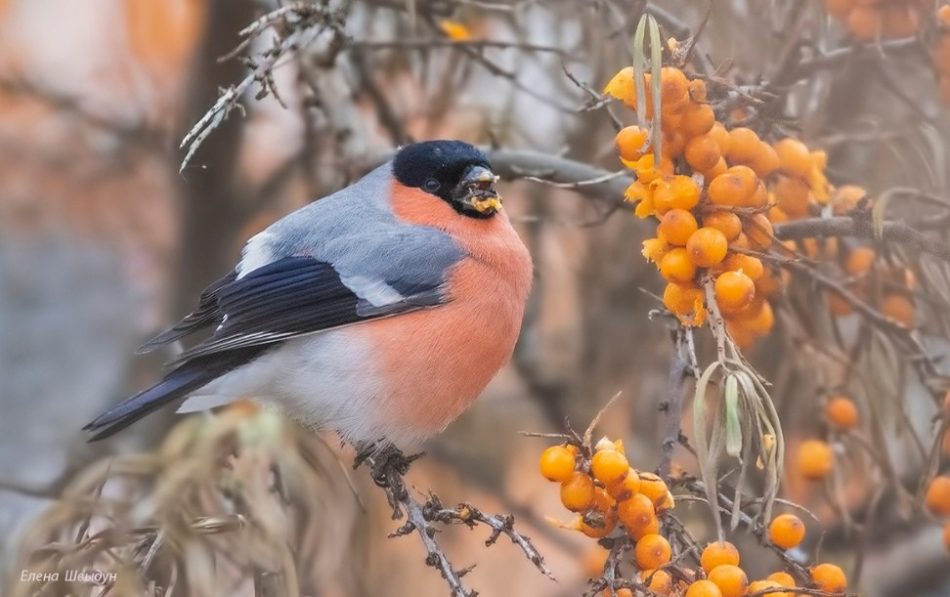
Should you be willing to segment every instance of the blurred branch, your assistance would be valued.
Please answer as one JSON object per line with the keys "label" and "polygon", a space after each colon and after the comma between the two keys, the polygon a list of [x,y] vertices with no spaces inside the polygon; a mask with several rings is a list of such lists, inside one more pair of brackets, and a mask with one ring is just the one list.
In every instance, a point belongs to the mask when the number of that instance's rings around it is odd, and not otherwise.
{"label": "blurred branch", "polygon": [[873,46],[858,43],[823,53],[815,49],[813,57],[806,60],[800,60],[797,64],[789,65],[778,72],[770,86],[785,86],[809,77],[820,71],[837,67],[852,59],[860,57],[873,55],[880,56],[897,56],[916,51],[921,49],[920,39],[912,38],[881,41]]}
{"label": "blurred branch", "polygon": [[49,88],[23,78],[0,78],[0,92],[13,95],[27,96],[42,101],[54,109],[68,113],[77,117],[85,123],[98,129],[112,133],[124,140],[137,140],[146,141],[150,136],[148,130],[139,124],[129,125],[118,120],[112,115],[99,114],[84,106],[80,97]]}
{"label": "blurred branch", "polygon": [[[826,218],[808,218],[775,225],[774,231],[775,237],[783,240],[833,236],[853,236],[873,239],[873,230],[869,223],[863,224],[854,217],[838,216]],[[950,263],[950,245],[939,240],[926,235],[902,222],[894,221],[885,221],[882,226],[883,239],[902,243],[917,250],[936,256]]]}
{"label": "blurred branch", "polygon": [[440,39],[412,39],[408,40],[376,41],[353,41],[347,44],[347,48],[375,50],[390,49],[423,50],[433,48],[478,49],[488,48],[503,49],[514,49],[532,52],[553,53],[563,56],[567,54],[562,48],[544,45],[519,42],[513,42],[494,40],[462,40]]}

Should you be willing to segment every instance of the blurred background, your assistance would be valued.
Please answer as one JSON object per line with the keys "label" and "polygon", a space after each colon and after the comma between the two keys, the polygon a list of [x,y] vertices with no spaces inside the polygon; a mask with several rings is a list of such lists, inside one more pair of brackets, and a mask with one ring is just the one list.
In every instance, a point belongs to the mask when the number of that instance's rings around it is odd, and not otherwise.
{"label": "blurred background", "polygon": [[[66,517],[61,498],[96,489],[89,472],[104,455],[159,454],[170,460],[137,464],[166,475],[196,458],[165,435],[178,418],[169,413],[155,415],[105,443],[89,444],[79,428],[103,409],[155,379],[171,353],[134,357],[132,352],[150,335],[187,312],[202,288],[234,266],[244,240],[287,212],[350,183],[399,143],[429,138],[456,138],[504,148],[526,148],[616,171],[615,119],[631,124],[634,115],[596,101],[597,90],[629,60],[629,38],[646,3],[633,0],[354,0],[329,3],[338,26],[322,28],[276,62],[272,81],[247,84],[242,103],[207,139],[181,173],[180,139],[227,88],[241,82],[256,65],[238,58],[220,60],[240,43],[239,31],[282,2],[255,0],[0,0],[0,473],[0,585],[21,592],[20,572],[38,548],[56,534],[50,512]],[[431,444],[408,478],[415,489],[436,491],[448,505],[465,499],[488,511],[513,512],[522,531],[533,538],[560,582],[543,577],[504,540],[485,549],[486,531],[455,528],[439,536],[458,566],[478,565],[465,579],[483,595],[578,595],[598,563],[590,541],[547,524],[545,516],[567,518],[554,492],[536,472],[536,457],[546,443],[519,431],[559,431],[566,416],[580,429],[618,390],[624,394],[602,422],[601,431],[625,440],[628,454],[645,470],[655,467],[660,455],[659,404],[664,400],[671,352],[669,319],[647,316],[664,284],[639,254],[649,226],[607,202],[540,182],[520,181],[505,185],[506,206],[535,260],[536,284],[515,358],[472,409]],[[683,39],[707,20],[697,55],[710,76],[727,78],[738,87],[769,82],[781,90],[770,127],[794,132],[830,153],[833,182],[858,182],[874,192],[906,184],[946,198],[948,124],[926,56],[918,50],[858,53],[804,77],[785,78],[789,62],[850,45],[846,31],[827,16],[821,2],[770,0],[667,1],[653,6],[666,34]],[[352,473],[357,499],[345,479],[353,455],[329,437],[325,443],[302,437],[285,422],[270,422],[299,447],[312,477],[296,495],[291,528],[297,582],[304,595],[445,595],[446,589],[415,538],[385,539],[398,526],[364,469]],[[858,462],[835,498],[791,478],[786,495],[809,506],[830,528],[822,550],[852,564],[862,544],[864,595],[947,595],[950,575],[938,528],[907,517],[882,516],[872,533],[843,523],[838,503],[862,513],[876,477]],[[828,358],[801,341],[790,315],[749,357],[774,385],[790,445],[813,433],[816,398],[831,383],[814,362]],[[859,391],[867,404],[889,403],[909,425],[884,427],[894,439],[895,476],[921,474],[927,460],[906,455],[910,429],[929,439],[935,407],[905,374],[898,355],[884,353],[867,362],[875,377]],[[213,565],[207,579],[181,578],[175,594],[253,595],[261,583]],[[162,504],[161,485],[113,488],[113,497],[150,495],[141,504]],[[703,538],[710,531],[702,505],[684,506],[682,514]],[[256,37],[243,55],[263,56],[278,43],[273,32]],[[767,553],[747,559],[750,569],[764,572],[776,563]],[[150,594],[155,587],[125,588],[132,594]]]}

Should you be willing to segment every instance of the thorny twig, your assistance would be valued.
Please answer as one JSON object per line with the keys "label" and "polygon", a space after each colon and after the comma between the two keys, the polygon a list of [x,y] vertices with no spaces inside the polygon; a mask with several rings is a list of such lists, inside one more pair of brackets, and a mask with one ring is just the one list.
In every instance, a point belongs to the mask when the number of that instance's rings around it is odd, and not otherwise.
{"label": "thorny twig", "polygon": [[339,16],[322,6],[303,2],[297,2],[280,8],[262,17],[241,31],[242,41],[234,50],[223,58],[227,59],[241,52],[256,38],[269,29],[278,30],[277,24],[282,23],[291,31],[284,36],[278,36],[273,46],[261,54],[256,60],[247,60],[251,71],[242,81],[223,90],[215,103],[192,127],[179,144],[181,149],[188,148],[178,171],[184,171],[197,150],[212,132],[222,124],[233,109],[241,107],[240,100],[256,81],[262,87],[255,99],[261,99],[269,94],[279,97],[274,86],[272,72],[279,59],[313,40],[319,32],[329,28],[342,32],[342,22]]}
{"label": "thorny twig", "polygon": [[514,515],[488,515],[469,504],[461,503],[455,508],[446,508],[435,494],[429,493],[423,503],[415,499],[407,488],[404,478],[412,462],[422,455],[407,456],[392,446],[379,449],[369,446],[361,449],[354,466],[358,466],[364,462],[371,468],[373,481],[384,490],[388,501],[393,510],[393,519],[406,518],[406,522],[389,537],[405,536],[415,531],[419,536],[428,554],[426,560],[427,565],[437,568],[450,587],[453,597],[475,597],[477,592],[466,589],[461,579],[472,567],[456,570],[434,537],[439,530],[435,524],[461,523],[472,529],[481,524],[493,529],[485,544],[491,547],[502,534],[509,538],[514,545],[518,546],[531,563],[543,574],[552,580],[556,580],[544,563],[544,559],[529,538],[514,530]]}

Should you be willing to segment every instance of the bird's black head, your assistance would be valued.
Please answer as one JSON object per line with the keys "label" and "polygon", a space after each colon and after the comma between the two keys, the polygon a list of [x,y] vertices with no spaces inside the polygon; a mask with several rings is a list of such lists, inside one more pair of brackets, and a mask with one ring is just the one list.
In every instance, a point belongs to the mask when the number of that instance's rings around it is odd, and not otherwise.
{"label": "bird's black head", "polygon": [[476,218],[490,218],[501,208],[501,200],[494,187],[497,180],[485,155],[475,147],[464,142],[451,140],[436,140],[407,145],[398,151],[393,162],[393,173],[397,181],[406,186],[418,188],[447,202],[460,214]]}

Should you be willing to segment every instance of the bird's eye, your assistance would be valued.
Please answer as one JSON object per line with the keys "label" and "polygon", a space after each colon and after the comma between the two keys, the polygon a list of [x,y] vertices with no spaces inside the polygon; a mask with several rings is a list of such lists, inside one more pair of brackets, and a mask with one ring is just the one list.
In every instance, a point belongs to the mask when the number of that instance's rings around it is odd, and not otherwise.
{"label": "bird's eye", "polygon": [[423,187],[426,191],[430,192],[434,192],[438,191],[442,184],[437,180],[432,178],[428,178],[424,183]]}

